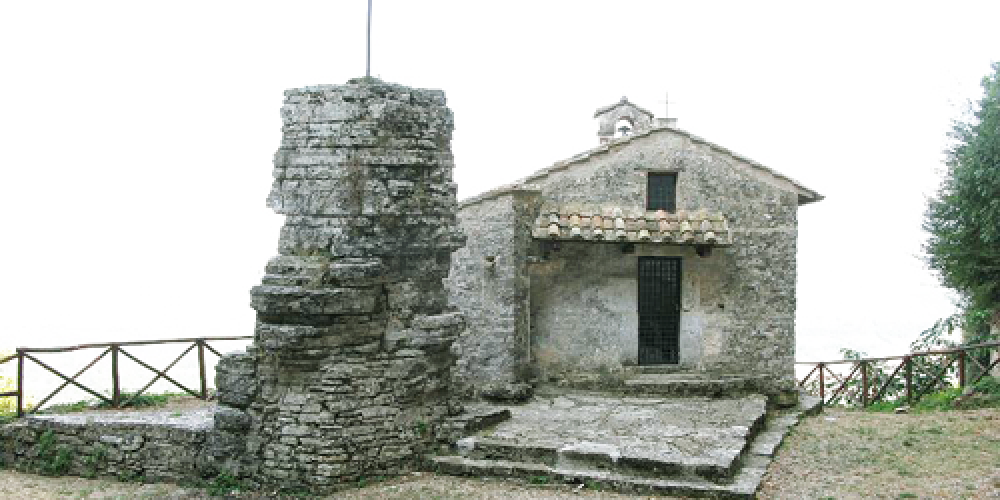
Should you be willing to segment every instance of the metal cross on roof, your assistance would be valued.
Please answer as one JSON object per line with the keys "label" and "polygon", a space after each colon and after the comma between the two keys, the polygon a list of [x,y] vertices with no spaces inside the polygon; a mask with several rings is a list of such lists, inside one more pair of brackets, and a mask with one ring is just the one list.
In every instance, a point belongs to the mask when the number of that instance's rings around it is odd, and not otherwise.
{"label": "metal cross on roof", "polygon": [[669,108],[670,104],[675,101],[669,100],[669,95],[666,91],[664,94],[664,99],[656,102],[663,104],[664,116],[665,119],[670,119]]}

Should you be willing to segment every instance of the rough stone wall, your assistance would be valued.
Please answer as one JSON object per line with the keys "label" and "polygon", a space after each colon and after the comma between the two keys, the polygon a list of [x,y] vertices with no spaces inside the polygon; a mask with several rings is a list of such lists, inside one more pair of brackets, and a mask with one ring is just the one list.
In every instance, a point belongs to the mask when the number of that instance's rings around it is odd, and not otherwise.
{"label": "rough stone wall", "polygon": [[531,243],[531,233],[525,230],[537,216],[538,192],[531,190],[515,190],[498,197],[465,206],[459,213],[459,223],[467,238],[467,245],[454,253],[448,285],[451,301],[466,315],[467,329],[452,347],[458,358],[454,373],[456,392],[465,396],[511,392],[502,387],[524,383],[530,376],[529,308],[527,259]]}
{"label": "rough stone wall", "polygon": [[[614,244],[569,244],[531,267],[532,334],[536,361],[542,371],[564,372],[567,366],[577,366],[582,374],[598,371],[620,372],[632,361],[633,329],[638,329],[635,296],[637,257],[645,255],[682,256],[682,368],[725,373],[771,374],[771,390],[785,390],[793,387],[797,195],[758,170],[722,152],[669,131],[661,131],[611,147],[610,151],[532,181],[547,204],[604,203],[628,210],[645,208],[647,171],[677,171],[677,209],[686,210],[704,209],[724,213],[732,230],[734,245],[715,249],[709,257],[697,257],[692,249],[638,243],[634,254],[622,254]],[[605,345],[597,349],[591,340],[601,338],[607,343],[618,339],[619,350]]]}
{"label": "rough stone wall", "polygon": [[530,265],[531,297],[532,352],[537,365],[538,375],[544,380],[590,383],[614,382],[606,378],[628,374],[626,368],[638,364],[638,331],[637,292],[638,256],[682,257],[680,343],[681,357],[677,368],[690,371],[705,371],[706,353],[709,361],[718,350],[720,342],[719,329],[715,323],[721,319],[719,314],[726,306],[720,299],[725,292],[726,280],[722,270],[725,254],[701,259],[690,246],[636,244],[634,253],[624,254],[619,244],[562,242],[556,252],[549,250],[545,258]]}
{"label": "rough stone wall", "polygon": [[199,479],[211,477],[218,473],[217,458],[221,459],[225,452],[216,446],[216,435],[207,427],[189,427],[166,424],[85,422],[82,417],[76,417],[76,422],[64,422],[50,418],[28,417],[0,427],[0,464],[31,472],[45,472],[89,477],[112,477],[188,483]]}
{"label": "rough stone wall", "polygon": [[229,408],[216,417],[216,427],[243,448],[227,466],[234,472],[266,484],[320,488],[366,476],[398,474],[413,466],[422,447],[432,443],[443,420],[456,409],[449,397],[450,371],[455,361],[449,347],[464,326],[462,315],[449,308],[442,280],[448,275],[451,253],[463,243],[455,224],[455,186],[452,182],[453,160],[450,147],[453,119],[441,91],[409,88],[364,78],[338,86],[320,86],[289,90],[282,111],[283,139],[274,161],[274,183],[267,203],[285,218],[277,255],[268,263],[262,283],[252,290],[252,305],[258,313],[254,344],[245,354],[226,357],[218,367],[219,402]]}

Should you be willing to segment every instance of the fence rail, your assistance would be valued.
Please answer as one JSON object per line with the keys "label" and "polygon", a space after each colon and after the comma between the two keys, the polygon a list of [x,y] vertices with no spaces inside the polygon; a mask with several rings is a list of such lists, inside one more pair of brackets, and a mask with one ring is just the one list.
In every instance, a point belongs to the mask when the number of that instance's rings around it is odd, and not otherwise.
{"label": "fence rail", "polygon": [[[190,395],[203,399],[208,399],[208,385],[206,365],[206,350],[219,357],[223,356],[209,342],[252,339],[252,336],[239,336],[219,337],[204,337],[83,344],[72,346],[37,348],[17,348],[15,353],[0,359],[0,365],[17,360],[16,391],[0,392],[0,397],[16,397],[17,417],[36,412],[67,386],[72,385],[86,392],[99,400],[116,408],[126,406],[139,397],[155,383],[161,379],[166,380]],[[50,393],[29,410],[25,409],[25,361],[30,361],[63,380],[62,384]],[[191,344],[163,370],[158,370],[122,348],[129,347],[179,343]],[[35,355],[70,352],[88,349],[101,349],[100,353],[84,367],[71,376],[67,376],[41,360]],[[122,355],[156,375],[139,390],[123,401],[120,383],[119,360]],[[110,397],[80,383],[77,379],[109,354],[111,367],[111,393]],[[200,385],[197,391],[187,387],[166,373],[193,350],[197,350]]]}
{"label": "fence rail", "polygon": [[[799,383],[800,387],[808,389],[821,398],[823,406],[841,401],[858,403],[863,407],[885,400],[889,395],[894,395],[910,404],[939,388],[952,386],[949,377],[954,377],[958,387],[974,384],[987,375],[1000,363],[1000,342],[991,342],[967,346],[911,353],[907,355],[813,362],[796,362],[796,365],[804,365],[813,367]],[[830,366],[850,365],[847,375],[838,374]],[[975,373],[969,376],[970,364]],[[893,368],[890,363],[894,361],[899,363]]]}

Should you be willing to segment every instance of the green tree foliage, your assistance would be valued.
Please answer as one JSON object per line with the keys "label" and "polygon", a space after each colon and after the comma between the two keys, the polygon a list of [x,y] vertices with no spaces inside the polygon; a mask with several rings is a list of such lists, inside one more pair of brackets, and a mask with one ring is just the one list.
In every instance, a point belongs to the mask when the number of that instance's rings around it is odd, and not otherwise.
{"label": "green tree foliage", "polygon": [[954,122],[949,136],[954,142],[946,152],[947,174],[936,195],[930,198],[923,226],[931,234],[925,246],[929,266],[939,272],[944,285],[959,292],[966,301],[966,319],[981,325],[988,315],[1000,311],[1000,63],[993,63],[991,73],[982,79],[983,96],[972,108],[968,116]]}

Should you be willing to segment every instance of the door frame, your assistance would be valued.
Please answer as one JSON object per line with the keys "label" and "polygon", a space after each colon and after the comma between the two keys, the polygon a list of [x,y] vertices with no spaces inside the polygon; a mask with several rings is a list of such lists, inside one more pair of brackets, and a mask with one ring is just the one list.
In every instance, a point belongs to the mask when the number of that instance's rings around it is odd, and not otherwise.
{"label": "door frame", "polygon": [[[639,366],[662,365],[680,365],[680,337],[682,289],[682,281],[683,273],[682,258],[677,256],[638,256],[636,275],[637,279],[637,294],[636,308],[638,320],[637,351],[637,361]],[[668,331],[650,347],[649,335],[645,336],[647,340],[645,348],[654,350],[644,352],[643,317],[642,301],[643,281],[643,262],[652,260],[676,262],[676,283],[672,285],[674,287],[675,299],[674,305],[676,313],[666,320],[672,322],[673,338],[669,338],[671,332]],[[665,345],[669,348],[672,347],[673,353],[664,355],[662,346],[657,349],[656,344]],[[660,283],[669,288],[671,285],[661,278]],[[645,280],[652,280],[653,276],[647,276]],[[647,310],[647,321],[658,321],[649,319]],[[672,307],[669,303],[666,308]]]}

